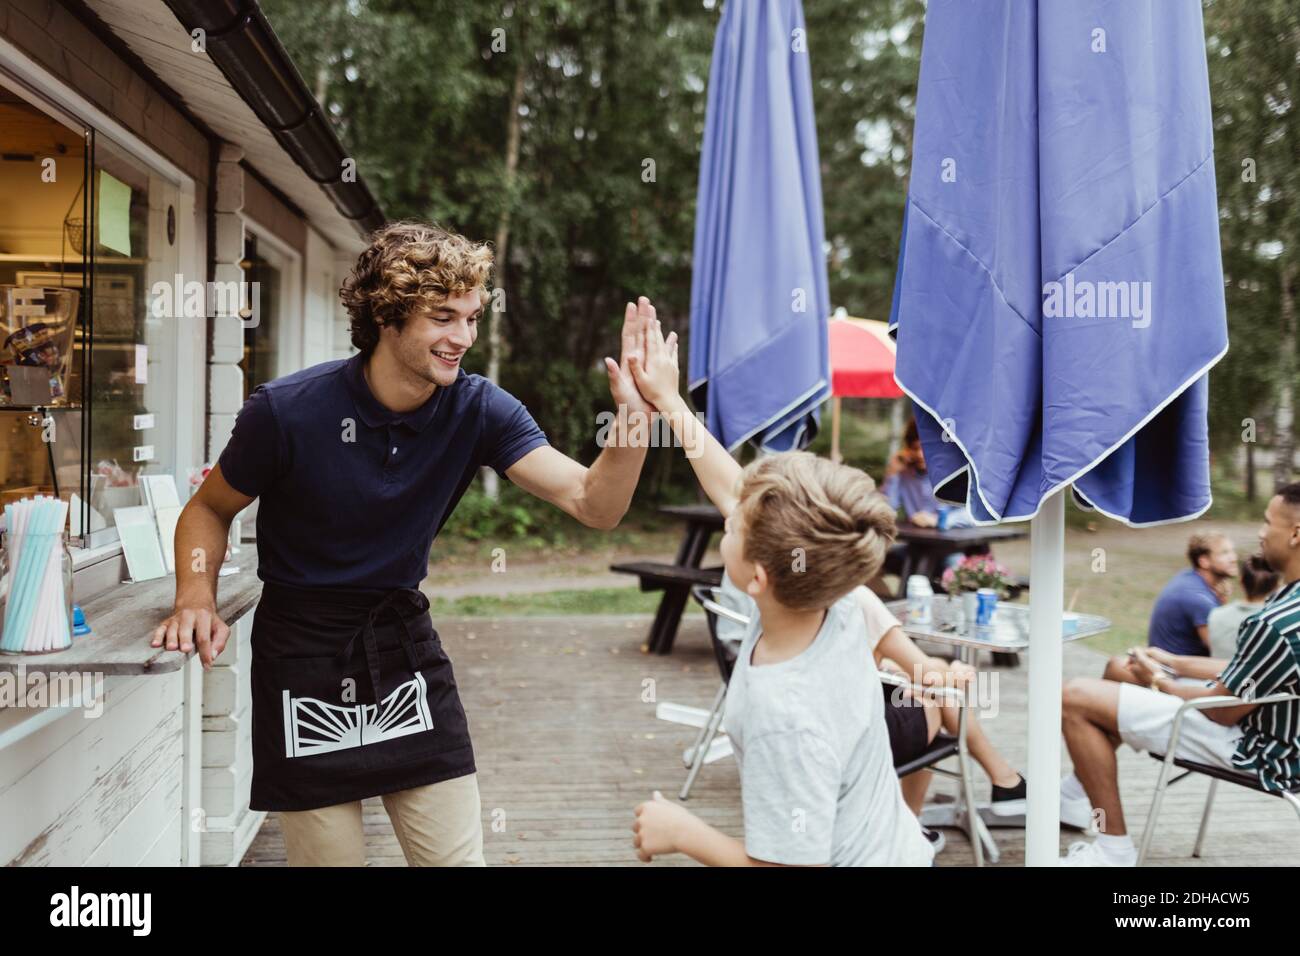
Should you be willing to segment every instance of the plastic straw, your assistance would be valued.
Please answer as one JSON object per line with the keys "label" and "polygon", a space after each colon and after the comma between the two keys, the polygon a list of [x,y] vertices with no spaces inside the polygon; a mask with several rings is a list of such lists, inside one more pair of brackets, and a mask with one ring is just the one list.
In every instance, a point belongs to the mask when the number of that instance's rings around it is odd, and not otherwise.
{"label": "plastic straw", "polygon": [[35,500],[18,502],[17,523],[19,551],[15,569],[13,593],[11,597],[10,612],[6,622],[5,647],[11,650],[24,650],[31,605],[31,585],[33,566],[37,544],[34,536],[42,526],[40,503],[44,496],[38,496]]}
{"label": "plastic straw", "polygon": [[10,539],[13,547],[10,573],[10,590],[6,613],[6,621],[4,647],[8,650],[20,650],[22,646],[21,633],[18,627],[23,605],[22,581],[27,549],[27,526],[31,509],[26,499],[15,504],[13,508]]}
{"label": "plastic straw", "polygon": [[70,645],[71,638],[66,617],[66,596],[64,592],[60,552],[56,546],[68,512],[68,503],[48,496],[37,496],[4,506],[6,526],[9,530],[10,561],[9,590],[4,623],[4,637],[0,644],[5,650],[29,651],[59,649]]}

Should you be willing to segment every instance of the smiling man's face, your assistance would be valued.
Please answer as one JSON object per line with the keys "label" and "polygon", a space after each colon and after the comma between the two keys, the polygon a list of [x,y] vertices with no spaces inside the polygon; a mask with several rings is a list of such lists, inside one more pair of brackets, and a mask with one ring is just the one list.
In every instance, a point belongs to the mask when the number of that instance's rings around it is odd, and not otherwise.
{"label": "smiling man's face", "polygon": [[478,290],[448,298],[441,303],[410,314],[401,330],[385,328],[383,332],[400,363],[422,379],[438,386],[450,386],[456,381],[464,356],[477,339],[479,319],[483,310],[482,300]]}

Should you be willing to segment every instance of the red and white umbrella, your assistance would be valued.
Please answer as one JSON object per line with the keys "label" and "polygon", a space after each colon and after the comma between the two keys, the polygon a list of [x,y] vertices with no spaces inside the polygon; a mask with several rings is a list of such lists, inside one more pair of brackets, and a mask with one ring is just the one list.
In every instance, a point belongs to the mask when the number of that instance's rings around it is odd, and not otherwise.
{"label": "red and white umbrella", "polygon": [[887,322],[838,315],[829,321],[829,344],[832,393],[832,459],[839,462],[841,399],[845,397],[898,399],[904,395],[894,379],[895,343],[888,333]]}

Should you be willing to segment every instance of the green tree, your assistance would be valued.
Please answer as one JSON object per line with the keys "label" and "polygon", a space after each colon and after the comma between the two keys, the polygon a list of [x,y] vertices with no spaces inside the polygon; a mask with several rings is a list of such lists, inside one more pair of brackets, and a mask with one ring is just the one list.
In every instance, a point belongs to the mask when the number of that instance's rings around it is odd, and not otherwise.
{"label": "green tree", "polygon": [[[616,349],[623,302],[641,293],[653,296],[666,326],[687,332],[695,205],[709,63],[721,4],[713,0],[538,0],[468,4],[451,0],[263,0],[269,18],[320,98],[389,216],[434,218],[477,238],[508,242],[498,270],[507,310],[489,314],[484,335],[501,334],[501,383],[527,403],[557,446],[582,458],[594,455],[595,415],[609,405],[600,358]],[[1300,196],[1295,99],[1300,37],[1296,0],[1204,0],[1231,341],[1229,354],[1212,373],[1211,430],[1219,453],[1240,449],[1243,418],[1256,419],[1285,462],[1294,445],[1297,267]],[[905,200],[925,6],[923,0],[805,0],[818,130],[832,306],[879,319],[888,315]],[[681,456],[653,453],[651,495],[667,480],[693,486]],[[470,368],[483,371],[487,341],[471,353]]]}
{"label": "green tree", "polygon": [[809,2],[805,4],[814,85],[827,241],[829,245],[828,268],[832,307],[844,306],[851,315],[885,320],[890,310],[911,157],[911,143],[924,14],[923,0],[872,0],[868,2]]}
{"label": "green tree", "polygon": [[1296,322],[1300,244],[1300,118],[1296,102],[1300,72],[1300,10],[1293,0],[1204,0],[1211,93],[1215,117],[1216,175],[1220,206],[1220,222],[1230,333],[1230,352],[1212,373],[1212,430],[1218,448],[1236,452],[1250,419],[1269,429],[1275,456],[1273,479],[1279,483],[1291,478],[1295,446],[1294,416],[1298,360]]}

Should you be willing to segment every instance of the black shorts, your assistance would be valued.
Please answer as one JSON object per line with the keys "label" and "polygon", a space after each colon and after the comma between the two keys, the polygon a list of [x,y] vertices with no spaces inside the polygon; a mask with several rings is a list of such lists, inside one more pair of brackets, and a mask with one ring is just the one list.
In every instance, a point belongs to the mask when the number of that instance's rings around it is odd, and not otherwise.
{"label": "black shorts", "polygon": [[925,709],[916,698],[904,697],[904,689],[889,683],[881,682],[884,699],[885,718],[895,768],[916,758],[926,750],[929,744],[929,737]]}

